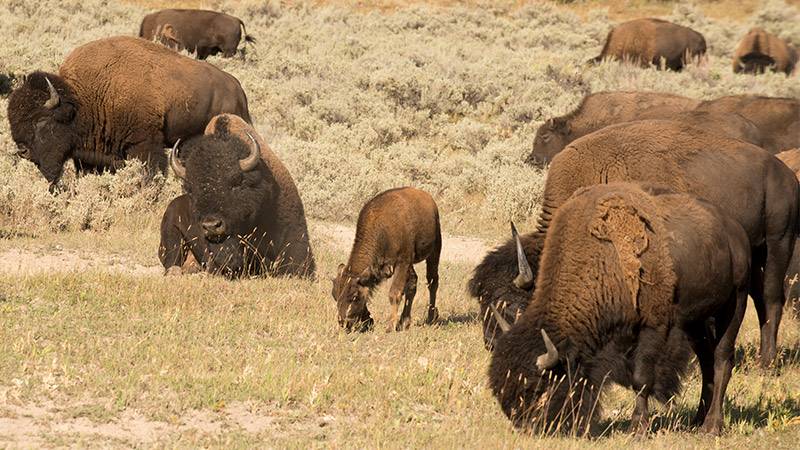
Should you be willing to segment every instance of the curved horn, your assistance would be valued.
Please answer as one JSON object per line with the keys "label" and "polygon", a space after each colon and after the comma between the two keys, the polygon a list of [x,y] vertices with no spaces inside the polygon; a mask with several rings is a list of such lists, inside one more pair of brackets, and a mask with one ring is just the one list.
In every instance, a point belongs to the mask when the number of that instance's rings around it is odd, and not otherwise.
{"label": "curved horn", "polygon": [[260,146],[253,136],[248,132],[246,132],[247,136],[252,140],[254,145],[250,145],[250,153],[245,159],[239,160],[240,167],[243,172],[247,172],[253,170],[257,166],[260,156]]}
{"label": "curved horn", "polygon": [[544,370],[552,368],[557,362],[559,357],[557,349],[550,339],[546,332],[542,327],[541,332],[545,345],[546,349],[546,353],[539,356],[536,361],[536,364],[539,370]]}
{"label": "curved horn", "polygon": [[52,109],[56,107],[60,104],[60,97],[56,90],[50,81],[46,76],[45,78],[46,82],[48,86],[48,90],[50,95],[49,99],[43,104],[46,109]]}
{"label": "curved horn", "polygon": [[515,241],[516,245],[518,265],[518,274],[513,282],[516,287],[526,290],[530,288],[534,280],[532,270],[528,262],[516,228],[512,220],[511,224],[512,236]]}
{"label": "curved horn", "polygon": [[179,138],[174,145],[170,153],[170,164],[173,171],[178,178],[184,179],[186,174],[186,170],[184,166],[181,162],[178,156],[178,146],[180,142]]}
{"label": "curved horn", "polygon": [[503,332],[504,333],[508,332],[511,328],[510,324],[506,321],[496,308],[494,304],[490,303],[489,305],[498,324]]}

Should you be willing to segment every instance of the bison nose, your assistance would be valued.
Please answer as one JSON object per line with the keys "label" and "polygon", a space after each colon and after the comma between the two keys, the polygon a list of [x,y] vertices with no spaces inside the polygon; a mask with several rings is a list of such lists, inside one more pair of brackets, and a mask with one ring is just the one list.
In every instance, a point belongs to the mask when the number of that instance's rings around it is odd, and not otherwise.
{"label": "bison nose", "polygon": [[212,237],[221,236],[225,234],[226,229],[224,221],[218,217],[211,216],[206,218],[202,222],[202,226],[204,230],[207,237]]}

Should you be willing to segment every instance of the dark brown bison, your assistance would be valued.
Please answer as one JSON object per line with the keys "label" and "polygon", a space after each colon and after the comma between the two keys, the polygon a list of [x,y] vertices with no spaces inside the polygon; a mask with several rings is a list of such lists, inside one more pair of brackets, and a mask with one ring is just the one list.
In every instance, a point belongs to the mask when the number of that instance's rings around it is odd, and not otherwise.
{"label": "dark brown bison", "polygon": [[202,59],[221,53],[225,57],[231,57],[235,55],[244,30],[244,42],[255,43],[255,38],[246,34],[245,25],[239,18],[215,11],[188,9],[165,9],[145,16],[140,26],[139,37],[149,40],[158,40],[166,45],[179,50],[185,49],[192,53],[196,53],[198,59]]}
{"label": "dark brown bison", "polygon": [[[708,201],[738,221],[746,231],[751,242],[753,259],[752,294],[761,326],[761,364],[768,366],[776,356],[776,340],[784,303],[783,282],[792,252],[798,224],[798,183],[792,171],[766,151],[753,145],[672,121],[652,120],[630,122],[607,127],[575,141],[555,157],[550,167],[544,190],[544,201],[537,231],[522,237],[526,258],[517,259],[516,243],[512,240],[495,250],[477,267],[469,284],[471,294],[480,300],[485,330],[495,330],[494,318],[486,312],[490,305],[501,307],[504,300],[525,307],[524,297],[519,292],[533,289],[535,280],[518,274],[536,271],[545,233],[555,211],[580,187],[616,181],[646,181],[661,184]],[[514,270],[525,263],[532,264],[533,269]],[[484,338],[490,347],[493,334],[485,334]],[[510,313],[505,314],[508,320],[513,318]]]}
{"label": "dark brown bison", "polygon": [[787,76],[793,73],[798,60],[798,50],[779,37],[760,28],[752,28],[745,36],[735,49],[733,61],[733,73],[752,73],[756,74],[763,73],[768,69],[777,72],[784,72]]}
{"label": "dark brown bison", "polygon": [[629,21],[618,25],[609,32],[600,55],[589,61],[593,63],[608,59],[614,59],[624,61],[630,61],[645,67],[653,65],[659,68],[664,67],[679,72],[689,60],[703,56],[706,52],[706,43],[703,35],[692,29],[663,20],[651,18],[644,18]]}
{"label": "dark brown bison", "polygon": [[19,149],[19,155],[32,161],[52,186],[60,179],[65,161],[72,159],[78,172],[112,170],[121,167],[127,158],[136,158],[164,170],[167,163],[164,148],[173,144],[179,139],[202,133],[209,120],[217,114],[230,112],[250,121],[246,97],[237,79],[209,64],[186,58],[154,43],[131,37],[116,37],[94,41],[77,48],[71,52],[59,69],[59,75],[35,71],[9,96],[8,115],[12,137]]}
{"label": "dark brown bison", "polygon": [[[634,183],[616,183],[580,189],[555,212],[544,243],[533,301],[516,323],[497,340],[489,368],[489,383],[505,414],[519,427],[541,427],[545,432],[585,430],[598,412],[600,394],[609,381],[635,390],[636,402],[631,427],[645,433],[649,427],[648,400],[651,395],[664,402],[680,392],[680,378],[688,365],[687,338],[699,360],[703,385],[695,421],[704,431],[719,434],[723,426],[723,400],[734,363],[735,340],[744,314],[748,289],[750,253],[748,237],[738,222],[708,203],[685,194],[678,194],[659,188],[647,192]],[[713,319],[713,331],[707,331],[708,319]]]}
{"label": "dark brown bison", "polygon": [[[786,274],[785,283],[786,299],[792,303],[795,315],[800,318],[800,247],[796,244],[794,250],[793,256]],[[775,156],[795,173],[796,177],[800,180],[800,149],[791,149],[779,153]]]}
{"label": "dark brown bison", "polygon": [[639,119],[642,114],[651,110],[656,110],[663,115],[694,109],[701,101],[672,94],[653,92],[612,92],[597,92],[585,96],[578,107],[568,114],[548,120],[537,130],[531,154],[526,158],[526,163],[537,166],[548,164],[557,153],[573,140],[610,125]]}
{"label": "dark brown bison", "polygon": [[[367,302],[373,290],[380,282],[393,276],[389,296],[391,307],[391,316],[388,331],[400,331],[409,327],[411,310],[417,287],[417,276],[412,264],[426,260],[426,276],[429,293],[427,323],[433,323],[438,316],[436,305],[436,295],[438,287],[438,267],[442,243],[438,209],[430,195],[417,189],[406,187],[385,191],[366,203],[359,214],[353,247],[347,264],[340,264],[337,276],[333,279],[332,295],[337,304],[339,323],[349,331],[355,328],[364,331],[372,327],[373,321],[367,308]],[[398,310],[402,302],[403,312],[398,316]]]}
{"label": "dark brown bison", "polygon": [[190,252],[206,271],[230,276],[279,275],[312,276],[315,270],[315,262],[311,251],[303,205],[292,177],[278,158],[251,126],[238,116],[226,114],[213,118],[202,136],[191,138],[174,149],[170,157],[172,169],[183,182],[187,193],[173,200],[167,208],[162,219],[159,258],[169,273],[179,272]]}
{"label": "dark brown bison", "polygon": [[695,110],[724,113],[736,113],[750,121],[759,129],[762,139],[762,147],[773,154],[791,148],[800,147],[800,100],[793,98],[770,97],[750,95],[733,95],[702,102]]}

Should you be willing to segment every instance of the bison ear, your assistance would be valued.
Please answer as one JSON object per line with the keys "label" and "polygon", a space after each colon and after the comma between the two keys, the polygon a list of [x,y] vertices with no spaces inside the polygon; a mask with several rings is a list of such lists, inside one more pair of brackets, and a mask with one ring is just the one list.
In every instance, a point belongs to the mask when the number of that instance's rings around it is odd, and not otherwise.
{"label": "bison ear", "polygon": [[337,270],[337,277],[341,277],[343,275],[345,267],[345,265],[344,263],[340,263]]}
{"label": "bison ear", "polygon": [[561,118],[553,118],[551,128],[556,131],[562,134],[566,135],[571,132],[571,128],[569,124],[565,119]]}

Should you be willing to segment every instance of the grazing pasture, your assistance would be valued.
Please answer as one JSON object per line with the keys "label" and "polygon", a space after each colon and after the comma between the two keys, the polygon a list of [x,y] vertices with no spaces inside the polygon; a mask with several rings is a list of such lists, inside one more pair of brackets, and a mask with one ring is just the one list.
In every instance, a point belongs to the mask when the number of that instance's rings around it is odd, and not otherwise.
{"label": "grazing pasture", "polygon": [[[708,60],[676,74],[609,62],[589,67],[583,62],[597,55],[610,28],[621,20],[618,2],[575,2],[469,1],[462,5],[449,1],[219,1],[198,2],[67,0],[0,2],[0,74],[55,71],[70,50],[89,41],[119,34],[136,35],[143,15],[163,6],[204,6],[239,16],[257,41],[242,59],[211,56],[208,61],[240,79],[256,129],[292,173],[305,206],[318,277],[314,281],[272,278],[235,281],[204,275],[165,278],[158,259],[159,225],[165,207],[182,189],[172,173],[149,180],[144,166],[134,162],[116,174],[77,176],[69,165],[54,195],[34,165],[15,157],[7,117],[8,98],[0,98],[0,393],[0,445],[15,447],[50,446],[239,447],[648,447],[795,447],[800,437],[800,321],[787,316],[781,325],[777,368],[767,372],[757,367],[758,324],[751,304],[737,342],[736,365],[727,393],[724,435],[715,439],[688,429],[700,390],[699,370],[693,363],[683,392],[669,404],[656,406],[652,437],[638,442],[626,431],[634,404],[631,394],[617,387],[607,392],[600,424],[605,432],[596,440],[532,436],[513,430],[487,386],[488,353],[483,346],[478,306],[465,292],[468,275],[489,248],[507,239],[510,218],[524,232],[533,229],[540,208],[546,172],[524,164],[539,125],[574,108],[585,94],[604,90],[656,90],[705,100],[734,93],[800,97],[800,78],[771,73],[757,76],[733,74],[730,63],[737,42],[755,25],[800,45],[800,11],[795,1],[737,2],[632,2],[625,19],[638,10],[701,31],[708,42]],[[413,309],[411,329],[400,333],[346,334],[337,324],[330,279],[351,248],[356,219],[363,203],[385,189],[409,184],[431,193],[439,208],[444,239],[439,273],[438,324],[426,326],[424,308]],[[389,320],[388,285],[375,292],[369,308],[377,323]],[[415,303],[427,303],[427,290],[420,287]]]}

